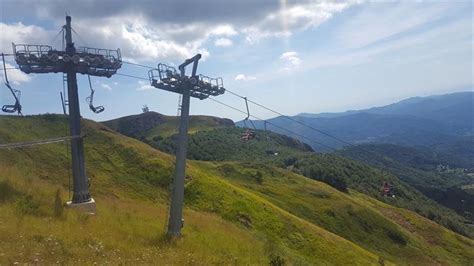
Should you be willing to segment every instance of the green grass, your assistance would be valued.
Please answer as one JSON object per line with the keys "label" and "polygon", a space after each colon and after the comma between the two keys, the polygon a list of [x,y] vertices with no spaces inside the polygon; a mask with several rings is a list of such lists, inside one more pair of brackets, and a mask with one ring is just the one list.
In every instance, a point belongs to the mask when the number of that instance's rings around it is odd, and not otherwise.
{"label": "green grass", "polygon": [[[209,161],[229,161],[256,162],[276,166],[283,169],[287,169],[310,178],[324,182],[344,192],[349,188],[369,195],[392,205],[409,209],[467,236],[474,237],[474,229],[463,225],[463,218],[453,210],[443,206],[420,191],[415,183],[406,181],[418,178],[426,184],[428,179],[436,180],[438,177],[432,173],[426,174],[423,178],[411,171],[409,167],[403,166],[400,171],[387,172],[387,167],[380,165],[378,169],[357,161],[335,154],[320,154],[312,152],[309,146],[299,141],[283,135],[259,130],[254,138],[249,141],[243,141],[239,138],[245,129],[231,127],[201,131],[190,135],[188,147],[188,158],[196,160]],[[176,144],[176,135],[168,138],[149,141],[145,139],[144,141],[157,148],[170,154],[175,154]],[[396,195],[396,199],[380,196],[380,188],[384,182],[389,182],[394,188]],[[456,196],[452,201],[460,202]],[[443,186],[437,190],[444,190]]]}
{"label": "green grass", "polygon": [[[324,184],[278,168],[257,164],[222,162],[218,163],[189,161],[187,169],[185,224],[182,238],[173,241],[163,237],[167,212],[168,189],[173,167],[174,158],[134,139],[122,136],[97,123],[84,121],[87,174],[91,179],[91,193],[97,202],[98,214],[94,216],[83,216],[67,208],[60,218],[54,215],[56,193],[59,188],[63,202],[68,198],[69,160],[64,143],[0,151],[0,264],[40,262],[46,264],[58,262],[71,264],[86,263],[127,263],[202,264],[268,264],[271,258],[280,257],[288,264],[378,264],[380,260],[403,264],[467,264],[474,259],[473,241],[459,235],[406,210],[394,208],[371,198],[353,191],[342,193]],[[58,136],[65,130],[65,118],[58,116],[37,116],[33,117],[0,117],[0,143]],[[397,215],[410,217],[412,223],[417,225],[416,230],[387,216],[388,211]],[[428,223],[426,230],[443,233],[433,242],[430,233],[423,228]]]}

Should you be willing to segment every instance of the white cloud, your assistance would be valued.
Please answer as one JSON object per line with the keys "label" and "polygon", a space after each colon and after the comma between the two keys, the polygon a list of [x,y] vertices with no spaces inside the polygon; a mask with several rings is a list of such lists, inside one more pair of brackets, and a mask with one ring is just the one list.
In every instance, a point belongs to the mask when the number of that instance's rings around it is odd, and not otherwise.
{"label": "white cloud", "polygon": [[281,62],[282,60],[283,66],[281,69],[281,70],[286,71],[290,71],[296,69],[302,64],[302,61],[299,57],[298,53],[294,51],[284,52],[280,57]]}
{"label": "white cloud", "polygon": [[101,83],[101,87],[106,90],[111,91],[112,91],[112,87],[110,85],[103,83]]}
{"label": "white cloud", "polygon": [[237,35],[238,33],[234,28],[232,25],[228,25],[228,24],[226,25],[220,25],[212,29],[209,33],[209,35],[222,36],[228,36],[226,37]]}
{"label": "white cloud", "polygon": [[[210,55],[204,44],[211,38],[217,38],[215,46],[228,46],[233,43],[228,37],[243,34],[246,39],[253,42],[264,37],[274,36],[279,37],[291,35],[295,31],[302,30],[319,25],[333,16],[360,1],[349,0],[345,1],[330,1],[302,2],[283,4],[287,1],[277,2],[262,2],[250,5],[243,3],[233,3],[231,10],[226,3],[215,3],[209,8],[202,8],[209,12],[204,16],[191,12],[183,11],[179,7],[185,4],[166,0],[150,6],[148,2],[139,2],[132,4],[126,1],[120,1],[115,4],[113,9],[106,9],[107,4],[100,1],[90,0],[86,6],[80,3],[60,3],[55,1],[36,4],[29,1],[6,5],[4,14],[23,14],[26,7],[31,14],[45,20],[49,20],[58,26],[64,24],[62,15],[65,10],[70,10],[74,15],[73,26],[76,30],[88,43],[83,43],[74,35],[76,44],[105,48],[121,48],[124,57],[134,58],[138,61],[177,60],[190,57],[197,53],[202,53],[204,61]],[[41,27],[33,25],[25,25],[21,23],[10,24],[0,23],[2,50],[10,47],[10,41],[29,43],[37,43],[48,44],[58,30],[48,31]],[[89,6],[96,6],[96,10],[91,10]],[[162,10],[171,10],[166,13]]]}
{"label": "white cloud", "polygon": [[[337,38],[340,43],[349,48],[360,48],[377,42],[382,41],[417,28],[427,23],[432,22],[442,17],[452,9],[460,8],[455,5],[438,4],[428,3],[402,3],[384,4],[369,3],[362,9],[348,20],[340,26],[340,30],[336,31]],[[390,5],[388,9],[386,5]]]}
{"label": "white cloud", "polygon": [[220,47],[227,47],[232,45],[233,44],[232,40],[225,38],[219,38],[214,41],[214,45]]}
{"label": "white cloud", "polygon": [[262,20],[255,24],[244,27],[243,32],[247,35],[246,40],[250,43],[256,42],[263,38],[270,37],[290,37],[294,31],[299,31],[318,26],[331,18],[336,14],[355,4],[363,2],[364,1],[319,1],[293,5],[288,7],[284,4],[282,4],[280,10],[266,15]]}
{"label": "white cloud", "polygon": [[142,80],[138,81],[138,88],[136,88],[136,91],[143,91],[155,89],[155,88],[148,83],[149,82],[144,81],[140,81]]}
{"label": "white cloud", "polygon": [[54,37],[54,33],[46,30],[38,26],[32,25],[25,25],[21,22],[9,24],[7,24],[0,22],[0,52],[8,53],[12,53],[12,42],[19,44],[37,44],[44,43],[48,40],[50,41]]}
{"label": "white cloud", "polygon": [[254,76],[249,76],[242,74],[238,74],[235,78],[235,80],[240,81],[248,81],[255,80],[258,79]]}
{"label": "white cloud", "polygon": [[[80,34],[81,38],[73,35],[76,46],[86,46],[111,49],[121,48],[123,58],[133,58],[136,62],[163,60],[182,60],[193,56],[199,52],[205,61],[210,55],[209,51],[203,46],[207,39],[216,37],[233,35],[237,33],[231,26],[221,25],[199,28],[197,24],[184,29],[178,25],[166,25],[162,27],[151,27],[148,21],[141,18],[127,17],[114,17],[100,20],[75,20],[74,29]],[[33,44],[44,44],[51,45],[51,41],[57,32],[47,30],[38,26],[19,23],[10,24],[0,23],[0,52],[11,53],[11,42]],[[60,49],[61,41],[60,35],[53,46]]]}
{"label": "white cloud", "polygon": [[[24,73],[18,69],[14,68],[16,67],[8,63],[6,63],[7,73],[9,82],[10,82],[15,85],[20,85],[21,83],[25,83],[30,81],[31,80],[31,76],[27,74]],[[2,84],[4,80],[3,62],[1,61],[0,60],[0,65],[2,69],[0,72],[0,77],[2,77]]]}

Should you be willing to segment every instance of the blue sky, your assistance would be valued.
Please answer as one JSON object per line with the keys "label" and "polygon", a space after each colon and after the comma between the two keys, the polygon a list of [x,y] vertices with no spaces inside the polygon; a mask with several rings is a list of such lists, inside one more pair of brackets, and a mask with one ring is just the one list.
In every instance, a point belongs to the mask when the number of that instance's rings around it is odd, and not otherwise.
{"label": "blue sky", "polygon": [[[11,54],[11,42],[60,45],[60,38],[54,38],[64,21],[64,14],[69,13],[73,18],[73,26],[79,35],[74,35],[76,46],[90,46],[114,49],[120,48],[125,60],[153,66],[160,62],[176,65],[199,51],[205,59],[200,62],[198,72],[213,77],[222,76],[226,88],[290,115],[306,112],[335,112],[384,105],[410,97],[472,90],[473,11],[471,1],[249,1],[231,1],[203,0],[196,11],[194,1],[122,1],[44,1],[0,0],[0,51]],[[78,75],[81,109],[84,117],[96,120],[104,120],[141,112],[141,108],[145,103],[151,110],[170,115],[176,114],[178,95],[152,88],[147,81],[118,76],[110,78],[91,78],[96,91],[95,105],[105,105],[106,111],[97,116],[88,110],[85,99],[88,95],[87,77]],[[8,72],[15,88],[21,89],[23,110],[25,114],[61,113],[59,93],[62,87],[61,74],[24,75],[15,69]],[[207,100],[202,101],[192,99],[191,114],[207,114],[239,120],[243,118],[242,114]],[[147,78],[147,69],[124,64],[118,72]],[[227,94],[219,97],[221,101],[239,108],[246,108],[242,100]],[[255,106],[250,106],[253,113],[260,117],[267,118],[275,116]],[[0,104],[11,103],[11,97],[3,86],[0,91]],[[9,57],[6,62],[10,66],[17,66]]]}

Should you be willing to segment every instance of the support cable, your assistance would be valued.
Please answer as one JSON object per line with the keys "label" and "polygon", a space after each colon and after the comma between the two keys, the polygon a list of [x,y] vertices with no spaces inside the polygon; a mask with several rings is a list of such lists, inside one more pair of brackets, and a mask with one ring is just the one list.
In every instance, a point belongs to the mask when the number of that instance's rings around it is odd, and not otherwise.
{"label": "support cable", "polygon": [[149,78],[140,77],[132,75],[125,74],[121,73],[116,73],[116,75],[117,75],[133,78],[138,79],[145,80],[149,81]]}
{"label": "support cable", "polygon": [[[228,89],[225,91],[235,96],[243,99],[264,109],[274,113],[287,119],[297,123],[312,130],[352,147],[356,147],[356,145],[342,139],[331,134],[316,128],[298,120],[275,110],[265,106],[257,102],[251,100]],[[266,123],[273,126],[285,131],[301,137],[321,146],[323,146],[332,150],[336,151],[337,149],[321,143],[315,141],[295,132],[289,130],[285,128],[278,126],[274,123],[267,121]],[[249,114],[246,112],[231,106],[229,106],[210,97],[212,100],[245,114]],[[116,74],[119,75],[138,79],[147,80],[149,79],[126,74],[118,73]],[[258,118],[253,115],[249,116],[258,119],[264,121],[264,119]],[[140,66],[148,68],[154,68],[150,66],[140,65]],[[370,153],[375,154],[374,152],[363,149],[365,151]],[[380,156],[379,153],[375,155]],[[125,63],[130,63],[129,61]]]}
{"label": "support cable", "polygon": [[[261,104],[251,100],[228,89],[226,89],[226,92],[228,92],[233,95],[236,96],[245,100],[247,106],[248,108],[248,104],[247,101],[256,105],[260,107],[276,114],[297,123],[310,129],[331,138],[350,146],[355,146],[355,145],[338,137],[309,125],[289,116],[283,114],[275,110],[265,106]],[[138,64],[130,62],[123,61],[123,63],[134,65],[146,68],[154,69],[155,67]],[[138,77],[124,74],[117,74],[120,75],[127,76],[135,78],[144,79],[146,79]]]}
{"label": "support cable", "polygon": [[148,66],[136,63],[125,61],[123,61],[121,62],[127,64],[141,67],[150,69],[154,69],[157,67]]}
{"label": "support cable", "polygon": [[69,136],[53,138],[31,141],[14,143],[0,144],[0,149],[9,149],[27,147],[38,145],[42,145],[47,144],[62,142],[74,139],[82,138],[84,136],[74,135],[73,136]]}
{"label": "support cable", "polygon": [[[267,121],[266,123],[289,133],[293,134],[293,135],[301,137],[301,138],[316,144],[334,151],[337,151],[337,149],[333,147],[327,145],[313,140],[305,136],[277,125],[273,122]],[[265,121],[265,119],[260,118],[250,114],[247,112],[226,104],[211,97],[208,98],[218,103],[227,107],[235,110],[244,114],[248,115],[253,118],[263,121]],[[137,79],[148,80],[147,78],[138,77],[138,76],[131,75],[120,73],[116,73],[116,75],[120,75],[123,76]],[[152,68],[152,67],[147,66],[143,66],[143,67]],[[245,98],[238,95],[236,96],[243,98]],[[252,103],[254,102],[249,100],[247,100]],[[230,91],[227,88],[226,91]],[[230,92],[234,95],[235,93]]]}
{"label": "support cable", "polygon": [[[298,136],[303,139],[305,139],[311,142],[329,149],[335,151],[337,151],[337,149],[333,147],[324,144],[313,140],[305,136],[295,132],[282,127],[275,124],[275,123],[267,121],[267,124],[271,125],[277,128],[285,131],[294,135]],[[240,112],[244,114],[247,114],[247,112],[227,104],[215,99],[216,98],[209,97],[211,100],[222,105],[234,110]],[[265,121],[265,120],[254,115],[250,115],[250,117],[261,121]]]}
{"label": "support cable", "polygon": [[287,119],[297,123],[310,129],[326,136],[331,138],[348,145],[351,146],[355,146],[355,145],[349,142],[344,140],[324,131],[318,129],[309,125],[289,116],[283,114],[275,110],[270,108],[251,100],[247,99],[247,97],[242,96],[227,89],[226,88],[226,92],[228,92],[235,96],[236,96],[256,105],[264,109],[274,113]]}
{"label": "support cable", "polygon": [[81,35],[76,32],[72,26],[71,28],[72,32],[76,34],[76,35],[79,39],[84,45],[84,46],[88,46],[87,42],[85,41],[84,40],[81,36]]}

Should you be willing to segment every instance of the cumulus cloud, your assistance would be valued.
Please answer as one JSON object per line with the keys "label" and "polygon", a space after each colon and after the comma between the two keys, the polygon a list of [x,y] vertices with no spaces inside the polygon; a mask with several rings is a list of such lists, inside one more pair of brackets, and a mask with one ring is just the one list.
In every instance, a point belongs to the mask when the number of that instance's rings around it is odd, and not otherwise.
{"label": "cumulus cloud", "polygon": [[1,52],[6,53],[12,53],[12,42],[19,44],[29,43],[34,44],[45,43],[45,41],[50,40],[54,37],[54,32],[45,30],[41,27],[33,25],[25,25],[21,22],[9,24],[4,23],[0,22],[0,48]]}
{"label": "cumulus cloud", "polygon": [[302,61],[299,57],[298,53],[294,51],[284,52],[280,57],[281,62],[282,60],[283,65],[282,70],[286,71],[290,71],[295,69],[299,67],[302,63]]}
{"label": "cumulus cloud", "polygon": [[214,45],[220,47],[227,47],[232,45],[233,44],[232,40],[225,38],[219,38],[214,41]]}
{"label": "cumulus cloud", "polygon": [[[21,83],[25,83],[30,81],[32,77],[24,73],[18,69],[15,69],[15,66],[6,62],[7,73],[9,82],[10,82],[15,85],[20,85]],[[0,63],[2,69],[0,72],[0,76],[3,82],[4,80],[3,62],[1,60]]]}
{"label": "cumulus cloud", "polygon": [[156,89],[147,82],[145,81],[140,81],[142,80],[138,81],[138,88],[137,86],[136,91],[145,91],[154,89]]}
{"label": "cumulus cloud", "polygon": [[[334,14],[338,13],[353,5],[362,2],[360,1],[315,1],[291,5],[282,4],[280,9],[274,12],[268,14],[257,23],[244,28],[243,31],[246,35],[246,40],[251,43],[256,42],[262,38],[269,37],[287,37],[296,31],[305,30],[312,27],[316,27],[334,16]],[[282,1],[284,4],[286,1]]]}
{"label": "cumulus cloud", "polygon": [[[250,0],[228,1],[203,0],[198,6],[192,0],[178,0],[136,1],[116,0],[112,6],[108,1],[91,0],[84,2],[77,2],[46,0],[39,2],[24,0],[4,2],[2,15],[5,21],[15,21],[18,17],[35,16],[56,25],[59,29],[64,22],[64,10],[73,15],[73,26],[87,42],[83,45],[110,48],[121,48],[124,57],[134,58],[138,61],[181,60],[200,52],[205,60],[210,54],[206,47],[208,39],[214,39],[216,46],[231,46],[230,36],[241,35],[251,42],[267,37],[276,37],[287,36],[296,31],[318,26],[336,14],[358,2],[353,0],[341,1],[300,1],[285,4],[286,1],[255,1]],[[12,42],[48,43],[57,31],[49,31],[37,26],[19,24],[3,24],[1,40],[7,43]],[[81,44],[81,40],[76,40],[76,44]]]}
{"label": "cumulus cloud", "polygon": [[258,79],[254,76],[249,76],[242,74],[238,74],[235,78],[235,80],[240,81],[248,81],[255,80]]}

